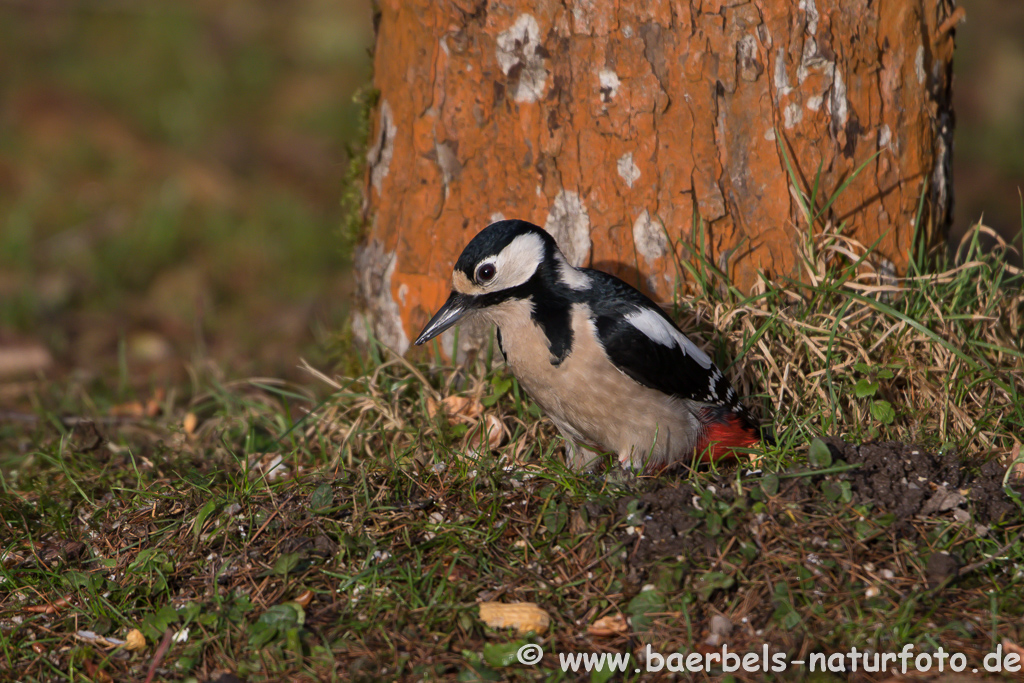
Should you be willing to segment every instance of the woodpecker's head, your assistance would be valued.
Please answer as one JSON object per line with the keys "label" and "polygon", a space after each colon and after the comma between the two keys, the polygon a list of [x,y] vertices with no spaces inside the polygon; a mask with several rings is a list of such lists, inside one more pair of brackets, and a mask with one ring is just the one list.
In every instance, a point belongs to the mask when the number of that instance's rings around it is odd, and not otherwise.
{"label": "woodpecker's head", "polygon": [[535,225],[519,220],[503,220],[490,225],[475,236],[465,248],[455,265],[452,278],[454,287],[447,301],[428,323],[414,343],[420,345],[445,331],[467,315],[499,305],[509,300],[526,298],[550,281],[566,283],[575,282],[578,289],[582,275],[566,262],[551,235]]}

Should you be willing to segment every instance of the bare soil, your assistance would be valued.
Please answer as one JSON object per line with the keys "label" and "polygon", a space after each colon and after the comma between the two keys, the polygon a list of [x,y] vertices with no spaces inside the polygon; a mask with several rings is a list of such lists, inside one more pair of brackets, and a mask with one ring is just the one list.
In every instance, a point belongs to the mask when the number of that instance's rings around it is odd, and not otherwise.
{"label": "bare soil", "polygon": [[[803,473],[798,477],[783,479],[775,502],[786,504],[800,503],[808,513],[819,512],[831,505],[820,492],[823,482],[849,482],[853,505],[867,506],[879,515],[892,514],[896,518],[886,531],[893,538],[918,535],[914,520],[938,518],[961,521],[971,520],[980,525],[996,524],[1015,509],[1003,489],[1005,468],[994,460],[976,467],[955,450],[938,453],[916,445],[892,441],[859,445],[850,444],[837,437],[824,439],[837,463],[860,464],[859,468],[836,474]],[[707,533],[706,519],[698,490],[692,484],[669,478],[651,480],[647,491],[618,498],[615,511],[621,519],[630,513],[630,503],[639,501],[635,508],[643,512],[643,535],[635,543],[630,558],[631,563],[643,566],[659,559],[698,553],[710,558],[719,553],[718,542]],[[717,500],[736,505],[735,475],[720,476],[711,487]],[[625,531],[622,540],[629,540],[630,533]]]}
{"label": "bare soil", "polygon": [[[894,513],[899,521],[904,522],[917,516],[924,517],[947,514],[955,510],[967,510],[978,523],[987,524],[998,521],[1013,510],[1013,504],[1003,491],[1005,468],[995,461],[989,461],[972,471],[961,454],[952,449],[940,454],[914,445],[897,442],[869,443],[857,446],[832,437],[827,442],[834,457],[850,463],[861,463],[862,467],[845,475],[851,483],[856,502],[876,504],[878,508]],[[907,529],[908,525],[898,525],[898,529]]]}

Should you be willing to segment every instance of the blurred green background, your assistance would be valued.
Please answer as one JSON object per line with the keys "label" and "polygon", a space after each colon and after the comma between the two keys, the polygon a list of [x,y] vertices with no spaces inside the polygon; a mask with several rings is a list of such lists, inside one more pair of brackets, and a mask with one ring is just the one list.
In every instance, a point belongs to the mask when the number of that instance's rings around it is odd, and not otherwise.
{"label": "blurred green background", "polygon": [[[357,141],[362,107],[352,97],[370,79],[371,8],[368,0],[0,0],[0,352],[16,370],[47,366],[48,375],[98,379],[115,369],[142,385],[181,377],[187,367],[214,366],[233,376],[248,373],[294,376],[298,357],[323,358],[351,303],[351,282],[340,230],[350,143]],[[1024,186],[1024,3],[1019,0],[963,0],[968,20],[958,29],[955,232],[984,215],[986,222],[1008,234],[1021,230],[1019,187]],[[0,357],[0,382],[13,374]]]}
{"label": "blurred green background", "polygon": [[97,376],[123,366],[146,381],[180,376],[187,362],[196,365],[211,361],[231,373],[293,374],[300,355],[317,357],[343,323],[352,288],[340,240],[341,201],[348,164],[347,146],[356,139],[361,112],[352,95],[370,79],[371,9],[367,0],[85,0],[0,1],[0,348],[43,349],[52,357],[51,372]]}
{"label": "blurred green background", "polygon": [[957,4],[966,9],[966,20],[957,30],[957,47],[955,59],[954,100],[957,122],[954,144],[954,167],[955,217],[951,232],[955,238],[984,215],[984,222],[1011,240],[1015,238],[1018,251],[1012,258],[1019,265],[1020,259],[1024,180],[1024,0],[960,0]]}

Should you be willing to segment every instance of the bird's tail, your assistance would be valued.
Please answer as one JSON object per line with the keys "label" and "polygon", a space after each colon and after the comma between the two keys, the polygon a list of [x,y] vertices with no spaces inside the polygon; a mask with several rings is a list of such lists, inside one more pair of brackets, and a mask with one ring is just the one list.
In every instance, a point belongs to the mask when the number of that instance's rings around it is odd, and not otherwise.
{"label": "bird's tail", "polygon": [[738,455],[736,448],[753,448],[763,442],[767,444],[774,443],[774,439],[761,429],[744,406],[738,404],[739,410],[724,406],[707,407],[701,411],[701,420],[705,427],[702,437],[695,452],[699,462],[710,462],[735,459]]}

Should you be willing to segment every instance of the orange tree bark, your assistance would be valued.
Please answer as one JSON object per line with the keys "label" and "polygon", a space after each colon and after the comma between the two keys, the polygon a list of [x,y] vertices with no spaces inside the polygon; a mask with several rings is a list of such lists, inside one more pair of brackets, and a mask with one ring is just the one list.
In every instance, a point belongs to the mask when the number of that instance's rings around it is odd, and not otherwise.
{"label": "orange tree bark", "polygon": [[[662,300],[670,299],[681,273],[677,261],[701,224],[712,256],[741,288],[750,288],[762,271],[767,277],[799,276],[798,243],[806,226],[793,195],[780,142],[808,191],[820,164],[822,195],[831,194],[863,162],[882,150],[830,208],[830,218],[866,246],[880,238],[879,253],[899,269],[906,264],[920,197],[924,196],[923,233],[930,240],[945,229],[950,206],[951,75],[953,0],[508,0],[504,3],[463,0],[380,0],[373,79],[379,93],[369,145],[364,208],[367,234],[355,257],[361,310],[355,322],[357,336],[369,329],[400,353],[449,293],[451,268],[465,244],[489,222],[503,217],[527,219],[552,231],[571,263],[613,271]],[[450,332],[442,341],[452,352]]]}

